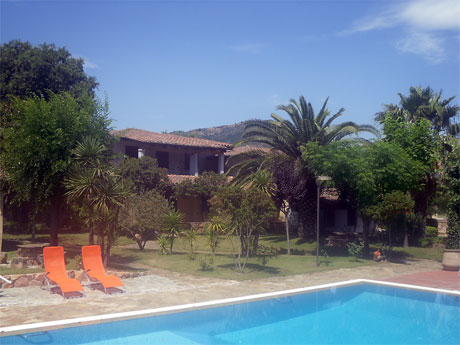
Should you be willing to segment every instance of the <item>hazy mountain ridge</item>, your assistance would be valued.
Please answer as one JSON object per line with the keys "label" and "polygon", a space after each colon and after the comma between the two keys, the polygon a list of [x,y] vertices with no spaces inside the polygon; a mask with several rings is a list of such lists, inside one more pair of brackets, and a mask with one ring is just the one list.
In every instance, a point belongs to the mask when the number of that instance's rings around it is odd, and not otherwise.
{"label": "hazy mountain ridge", "polygon": [[244,131],[245,126],[248,121],[244,121],[242,122],[230,125],[225,125],[214,127],[194,129],[189,131],[178,131],[170,132],[170,134],[206,139],[234,144],[242,138]]}

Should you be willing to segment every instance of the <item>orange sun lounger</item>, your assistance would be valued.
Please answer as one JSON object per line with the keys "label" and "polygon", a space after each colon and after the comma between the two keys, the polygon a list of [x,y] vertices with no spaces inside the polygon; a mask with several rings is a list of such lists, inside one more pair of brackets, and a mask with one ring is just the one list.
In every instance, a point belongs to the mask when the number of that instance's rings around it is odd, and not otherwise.
{"label": "orange sun lounger", "polygon": [[100,284],[92,284],[90,287],[94,289],[102,286],[103,290],[106,294],[116,292],[125,292],[122,290],[118,289],[118,287],[124,286],[123,282],[117,277],[113,275],[107,275],[106,271],[103,265],[100,246],[98,245],[91,245],[87,246],[82,246],[82,258],[85,274],[89,280],[95,280]]}
{"label": "orange sun lounger", "polygon": [[[79,281],[68,277],[65,264],[64,253],[64,248],[61,246],[50,246],[43,249],[43,256],[45,269],[46,273],[44,277],[50,293],[60,293],[64,298],[77,297],[83,297],[83,288]],[[52,287],[55,283],[58,286]]]}

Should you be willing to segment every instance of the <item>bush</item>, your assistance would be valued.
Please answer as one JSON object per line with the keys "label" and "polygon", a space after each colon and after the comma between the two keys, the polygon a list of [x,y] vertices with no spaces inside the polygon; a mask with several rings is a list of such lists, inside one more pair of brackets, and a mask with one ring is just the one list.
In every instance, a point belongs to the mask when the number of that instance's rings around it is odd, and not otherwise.
{"label": "bush", "polygon": [[131,238],[135,240],[138,245],[140,250],[144,249],[148,240],[155,240],[160,231],[161,222],[165,214],[167,214],[170,209],[168,201],[159,193],[155,191],[148,191],[143,193],[130,196],[126,202],[126,207],[120,210],[119,225],[123,230],[129,234]]}
{"label": "bush", "polygon": [[257,259],[264,267],[268,262],[269,260],[277,256],[277,251],[275,248],[262,245],[258,245],[257,254]]}
{"label": "bush", "polygon": [[427,226],[425,236],[423,237],[419,240],[420,244],[421,247],[425,247],[425,248],[434,246],[433,245],[433,244],[438,242],[438,229],[435,227]]}
{"label": "bush", "polygon": [[460,249],[460,220],[456,212],[450,211],[449,210],[448,219],[447,242],[446,247],[449,249]]}
{"label": "bush", "polygon": [[354,242],[350,242],[347,246],[349,255],[353,256],[355,257],[355,261],[358,261],[359,257],[361,257],[363,252],[364,244],[364,242],[360,242],[358,243]]}
{"label": "bush", "polygon": [[200,270],[203,271],[212,271],[214,262],[212,255],[207,255],[202,259],[201,259],[199,263],[200,265]]}

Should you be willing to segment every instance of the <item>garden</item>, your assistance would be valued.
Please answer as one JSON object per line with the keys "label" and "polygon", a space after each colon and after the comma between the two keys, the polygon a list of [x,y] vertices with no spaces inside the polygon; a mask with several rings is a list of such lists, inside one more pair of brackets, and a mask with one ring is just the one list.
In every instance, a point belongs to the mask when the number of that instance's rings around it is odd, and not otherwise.
{"label": "garden", "polygon": [[[31,79],[21,86],[18,78],[2,85],[0,161],[0,186],[5,205],[2,248],[11,262],[22,244],[44,242],[65,247],[69,270],[80,269],[80,247],[87,244],[101,245],[104,263],[110,270],[147,272],[156,269],[228,279],[254,279],[279,275],[289,275],[375,264],[373,254],[378,249],[383,261],[400,262],[419,259],[441,260],[444,248],[460,249],[460,126],[458,122],[459,107],[430,88],[412,87],[407,96],[400,95],[400,104],[389,104],[374,116],[379,128],[350,122],[334,123],[344,112],[343,108],[333,114],[327,109],[327,98],[318,112],[302,96],[276,109],[288,119],[273,113],[270,120],[248,120],[243,137],[236,145],[250,145],[256,148],[231,156],[226,163],[228,174],[205,173],[177,184],[170,182],[167,169],[159,167],[157,159],[146,156],[137,159],[113,153],[118,137],[112,135],[108,102],[96,99],[94,93],[97,83],[83,71],[82,60],[49,46],[35,46],[17,41],[2,45],[2,67],[19,51],[29,51],[39,56],[32,63],[53,59],[66,61],[55,74],[77,74],[72,78],[63,78],[71,84],[50,83],[46,86]],[[326,239],[330,234],[317,225],[320,194],[323,189],[335,190],[340,200],[362,220],[363,227],[357,239],[342,247],[331,245]],[[198,199],[205,221],[199,227],[185,221],[185,216],[177,207],[177,198],[185,196]],[[448,218],[447,238],[439,238],[437,228],[428,224],[434,214]],[[1,266],[1,274],[41,272],[40,268],[24,268],[20,265]],[[286,220],[283,232],[270,230],[280,216]],[[317,246],[319,250],[319,263],[315,262]],[[371,137],[367,139],[357,136],[364,133]],[[328,177],[324,183],[319,177]]]}

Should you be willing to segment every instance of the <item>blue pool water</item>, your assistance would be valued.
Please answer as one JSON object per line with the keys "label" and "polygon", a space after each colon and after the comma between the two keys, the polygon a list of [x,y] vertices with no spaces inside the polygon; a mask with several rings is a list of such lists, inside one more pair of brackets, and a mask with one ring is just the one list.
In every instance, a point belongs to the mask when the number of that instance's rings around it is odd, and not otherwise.
{"label": "blue pool water", "polygon": [[367,284],[362,284],[273,299],[193,311],[86,326],[0,338],[0,344],[92,344],[96,345],[109,344],[188,344],[346,344],[460,344],[460,297],[456,296]]}

